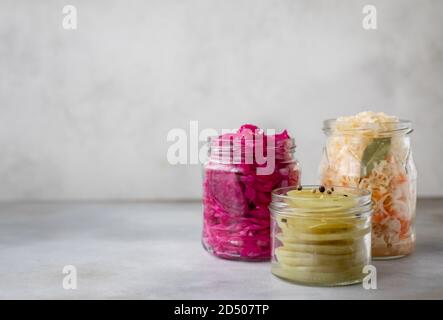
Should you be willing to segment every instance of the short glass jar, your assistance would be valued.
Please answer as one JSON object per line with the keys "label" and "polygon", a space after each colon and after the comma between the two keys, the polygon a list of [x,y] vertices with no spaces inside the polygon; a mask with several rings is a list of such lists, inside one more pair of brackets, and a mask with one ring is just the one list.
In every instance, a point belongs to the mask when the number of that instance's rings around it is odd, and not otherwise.
{"label": "short glass jar", "polygon": [[331,286],[346,285],[361,282],[364,276],[363,268],[371,262],[371,217],[372,209],[370,192],[353,188],[334,187],[328,190],[322,186],[304,186],[302,187],[287,187],[274,190],[272,194],[272,202],[270,206],[272,217],[272,273],[281,278],[300,284],[324,286]]}
{"label": "short glass jar", "polygon": [[[390,117],[383,114],[363,113],[346,119],[342,121],[328,120],[324,121],[324,131],[328,137],[324,150],[322,162],[320,166],[321,183],[327,186],[337,185],[361,188],[371,191],[374,208],[372,232],[372,258],[377,259],[389,259],[401,257],[411,253],[415,246],[416,185],[417,173],[412,154],[409,135],[412,131],[411,122]],[[362,120],[368,117],[371,121]]]}
{"label": "short glass jar", "polygon": [[[209,139],[209,156],[207,161],[204,165],[203,184],[203,229],[202,242],[205,249],[218,257],[236,260],[256,261],[269,260],[271,256],[270,219],[269,205],[271,201],[271,193],[273,189],[286,186],[298,185],[300,178],[300,172],[298,163],[294,156],[295,145],[293,139],[285,132],[267,138],[257,127],[250,125],[245,125],[235,134],[216,137]],[[273,144],[269,142],[268,138],[274,138]]]}

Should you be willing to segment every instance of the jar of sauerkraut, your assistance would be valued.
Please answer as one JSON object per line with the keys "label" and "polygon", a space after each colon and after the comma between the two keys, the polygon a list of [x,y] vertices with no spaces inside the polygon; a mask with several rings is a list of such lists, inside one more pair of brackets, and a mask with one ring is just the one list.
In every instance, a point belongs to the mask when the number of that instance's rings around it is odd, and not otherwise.
{"label": "jar of sauerkraut", "polygon": [[378,259],[387,259],[401,257],[409,254],[414,250],[415,244],[416,186],[417,174],[411,151],[410,136],[412,129],[411,122],[387,115],[383,113],[363,112],[353,116],[324,121],[324,131],[328,137],[324,151],[323,161],[320,166],[321,182],[327,186],[346,186],[362,188],[371,191],[374,210],[372,225],[372,257]]}
{"label": "jar of sauerkraut", "polygon": [[273,135],[266,135],[263,131],[252,125],[244,125],[235,133],[224,134],[209,139],[209,153],[208,159],[204,165],[203,184],[203,229],[202,242],[205,249],[216,256],[227,259],[256,261],[269,260],[271,256],[270,221],[270,213],[268,207],[271,201],[271,193],[273,189],[288,186],[298,185],[300,178],[300,172],[298,163],[294,157],[295,146],[294,141],[285,130],[281,133]]}
{"label": "jar of sauerkraut", "polygon": [[353,188],[313,186],[290,187],[273,190],[273,199],[270,207],[272,214],[273,254],[272,265],[272,273],[281,278],[298,283],[311,285],[328,286],[345,285],[361,282],[365,275],[365,268],[371,261],[371,196],[369,191]]}

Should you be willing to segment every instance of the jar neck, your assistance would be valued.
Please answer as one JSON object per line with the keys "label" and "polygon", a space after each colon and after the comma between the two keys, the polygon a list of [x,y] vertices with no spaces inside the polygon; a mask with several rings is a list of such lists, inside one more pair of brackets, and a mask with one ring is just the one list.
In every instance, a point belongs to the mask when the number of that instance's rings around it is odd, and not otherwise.
{"label": "jar neck", "polygon": [[276,142],[273,137],[268,137],[265,139],[254,139],[250,140],[242,139],[233,139],[225,140],[214,138],[208,140],[208,156],[210,161],[231,164],[240,164],[263,165],[270,161],[281,162],[294,160],[295,146],[293,139],[288,139]]}
{"label": "jar neck", "polygon": [[347,136],[363,137],[367,136],[384,138],[395,137],[405,137],[413,132],[412,123],[407,120],[400,120],[396,122],[374,123],[354,123],[340,122],[335,119],[324,120],[323,132],[328,136]]}

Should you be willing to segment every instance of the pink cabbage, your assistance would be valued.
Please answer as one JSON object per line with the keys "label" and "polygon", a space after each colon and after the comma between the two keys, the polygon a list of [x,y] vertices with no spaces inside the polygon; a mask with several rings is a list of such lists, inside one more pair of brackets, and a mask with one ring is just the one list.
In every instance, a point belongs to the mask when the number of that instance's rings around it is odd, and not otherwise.
{"label": "pink cabbage", "polygon": [[[205,167],[203,189],[204,224],[203,231],[203,243],[205,247],[219,257],[234,259],[257,260],[266,260],[270,258],[271,254],[270,225],[270,213],[268,207],[271,201],[271,190],[280,187],[298,185],[300,176],[297,163],[292,157],[293,149],[293,142],[286,130],[281,133],[275,135],[275,167],[272,173],[267,175],[257,175],[257,168],[266,164],[259,165],[255,160],[250,165],[242,161],[238,163],[221,163],[217,157],[211,156]],[[271,161],[266,152],[266,135],[254,125],[244,125],[235,133],[225,134],[216,138],[212,143],[240,138],[240,143],[242,147],[249,143],[253,143],[253,148],[257,147],[258,135],[264,136],[263,142],[266,159]]]}

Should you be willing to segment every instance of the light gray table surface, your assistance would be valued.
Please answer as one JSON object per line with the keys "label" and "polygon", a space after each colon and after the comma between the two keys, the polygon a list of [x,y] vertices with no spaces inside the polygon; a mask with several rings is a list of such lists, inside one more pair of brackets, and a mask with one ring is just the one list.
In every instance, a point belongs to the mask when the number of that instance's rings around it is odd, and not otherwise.
{"label": "light gray table surface", "polygon": [[[377,290],[364,290],[362,285],[328,288],[310,287],[291,284],[273,276],[270,272],[270,263],[251,263],[221,260],[208,254],[200,245],[201,223],[201,205],[197,203],[143,203],[119,202],[85,203],[0,203],[0,299],[109,299],[352,299],[443,299],[443,200],[419,200],[417,215],[417,250],[412,256],[397,260],[372,262],[377,267],[378,285]],[[62,270],[65,265],[75,265],[78,273],[78,289],[65,291],[62,286],[63,277]]]}

